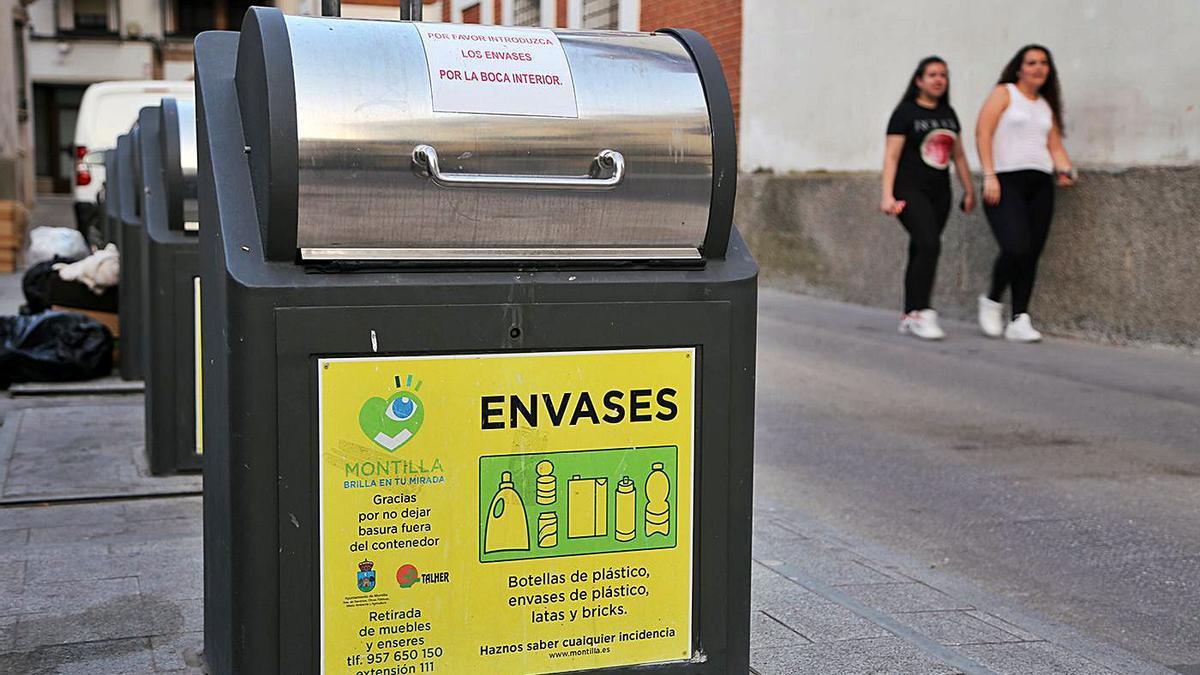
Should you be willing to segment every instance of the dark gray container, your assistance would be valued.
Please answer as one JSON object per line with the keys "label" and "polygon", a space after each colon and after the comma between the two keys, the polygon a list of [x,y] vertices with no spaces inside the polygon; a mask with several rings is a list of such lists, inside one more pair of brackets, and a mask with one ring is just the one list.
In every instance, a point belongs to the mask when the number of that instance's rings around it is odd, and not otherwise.
{"label": "dark gray container", "polygon": [[[119,230],[120,215],[118,203],[119,191],[115,189],[118,159],[118,153],[115,147],[104,152],[106,172],[106,179],[104,189],[104,209],[101,215],[101,224],[100,228],[101,246],[111,243],[118,243],[117,234]],[[114,176],[113,180],[107,177]]]}
{"label": "dark gray container", "polygon": [[147,331],[145,417],[146,443],[152,473],[160,475],[201,469],[201,444],[197,436],[197,366],[195,346],[195,297],[198,284],[198,232],[188,229],[184,211],[195,210],[195,176],[194,163],[187,172],[181,161],[181,146],[187,143],[194,158],[195,120],[191,103],[164,98],[160,107],[144,109],[139,122],[142,138],[142,163],[145,179],[144,202],[144,257],[147,273],[145,314]]}
{"label": "dark gray container", "polygon": [[125,380],[142,380],[144,371],[144,323],[142,315],[142,296],[145,288],[142,260],[142,243],[144,232],[141,215],[143,186],[140,156],[141,152],[140,133],[136,122],[129,132],[118,139],[117,152],[117,172],[114,180],[119,214],[119,249],[121,258],[119,290],[119,323],[120,377]]}
{"label": "dark gray container", "polygon": [[746,673],[749,667],[749,612],[757,266],[731,223],[736,165],[732,111],[718,61],[705,40],[689,30],[674,33],[693,55],[703,79],[712,121],[712,190],[707,231],[697,260],[677,262],[642,260],[539,263],[434,261],[419,265],[350,260],[305,266],[297,244],[297,184],[295,104],[285,20],[277,11],[254,8],[246,16],[241,33],[205,32],[196,40],[204,405],[205,660],[213,673],[312,673],[320,671],[317,455],[317,357],[505,353],[695,347],[702,354],[696,376],[694,513],[691,660],[608,670],[679,674]]}

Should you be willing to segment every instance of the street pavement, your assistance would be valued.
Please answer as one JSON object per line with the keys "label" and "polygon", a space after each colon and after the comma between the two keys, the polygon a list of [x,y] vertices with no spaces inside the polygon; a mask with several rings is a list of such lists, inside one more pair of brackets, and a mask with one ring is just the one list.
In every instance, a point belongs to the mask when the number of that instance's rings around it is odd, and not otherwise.
{"label": "street pavement", "polygon": [[[1196,356],[1181,353],[1101,347],[1063,340],[1033,347],[983,341],[964,326],[950,325],[951,340],[935,346],[894,335],[894,314],[765,290],[761,305],[752,606],[752,666],[757,673],[1197,673],[1197,578],[1196,413],[1200,395]],[[141,394],[0,396],[0,673],[128,673],[199,672],[202,643],[202,539],[199,477],[150,478],[141,441]]]}
{"label": "street pavement", "polygon": [[1200,673],[1200,358],[1196,354],[1164,349],[1111,347],[1053,338],[1036,346],[984,339],[973,326],[948,321],[945,342],[927,343],[895,333],[899,314],[766,290],[761,294],[756,441],[756,505],[787,509],[912,561],[911,567],[984,590],[1009,605],[1186,673]]}

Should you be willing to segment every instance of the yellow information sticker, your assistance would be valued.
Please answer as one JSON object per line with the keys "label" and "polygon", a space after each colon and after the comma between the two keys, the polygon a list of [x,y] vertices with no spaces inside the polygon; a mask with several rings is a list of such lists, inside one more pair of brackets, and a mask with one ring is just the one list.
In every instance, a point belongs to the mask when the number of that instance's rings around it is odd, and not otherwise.
{"label": "yellow information sticker", "polygon": [[695,348],[675,349],[319,359],[320,629],[322,672],[355,675],[401,675],[423,673],[554,673],[691,659],[692,629]]}

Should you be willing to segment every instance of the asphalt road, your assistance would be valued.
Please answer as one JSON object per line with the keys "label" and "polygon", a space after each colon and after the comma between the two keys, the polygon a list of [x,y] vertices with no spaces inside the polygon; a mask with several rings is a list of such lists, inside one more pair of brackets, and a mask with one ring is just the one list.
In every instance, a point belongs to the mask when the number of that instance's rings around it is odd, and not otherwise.
{"label": "asphalt road", "polygon": [[948,340],[934,345],[895,333],[899,312],[873,310],[767,290],[760,298],[755,502],[798,508],[823,522],[981,586],[1018,606],[1186,673],[1200,673],[1200,355],[1161,349],[1110,347],[1056,338],[1034,346],[984,339],[972,325],[947,323]]}

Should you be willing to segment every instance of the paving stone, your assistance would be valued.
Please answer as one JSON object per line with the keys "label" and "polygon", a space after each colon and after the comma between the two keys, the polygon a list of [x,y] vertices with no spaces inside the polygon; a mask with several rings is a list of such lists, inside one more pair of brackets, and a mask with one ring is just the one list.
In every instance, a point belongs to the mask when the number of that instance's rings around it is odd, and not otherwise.
{"label": "paving stone", "polygon": [[26,582],[26,564],[19,560],[11,560],[7,561],[0,561],[0,614],[4,613],[9,604],[5,602],[5,597],[16,596],[23,592]]}
{"label": "paving stone", "polygon": [[901,576],[876,569],[860,556],[840,546],[801,535],[776,523],[767,521],[754,530],[753,553],[755,558],[763,561],[774,560],[785,562],[802,572],[831,585],[878,583],[907,580]]}
{"label": "paving stone", "polygon": [[141,598],[135,595],[114,598],[99,604],[82,607],[74,611],[66,609],[50,612],[22,616],[17,624],[14,650],[29,650],[40,646],[168,634],[197,629],[188,626],[184,608],[176,602],[151,598]]}
{"label": "paving stone", "polygon": [[970,644],[1018,642],[1023,639],[961,611],[935,611],[927,612],[904,613],[893,617],[914,630],[943,645],[952,646]]}
{"label": "paving stone", "polygon": [[5,500],[90,496],[114,496],[200,490],[201,480],[198,475],[155,477],[149,474],[143,443],[143,406],[138,402],[123,405],[105,404],[57,406],[25,409],[7,469],[7,476],[1,497]]}
{"label": "paving stone", "polygon": [[0,529],[0,550],[9,550],[13,548],[25,545],[28,541],[29,537],[29,530],[26,528],[16,528],[12,529]]}
{"label": "paving stone", "polygon": [[766,612],[756,610],[751,612],[750,629],[751,634],[750,645],[752,650],[763,647],[779,647],[798,646],[812,643],[808,639],[797,633]]}
{"label": "paving stone", "polygon": [[36,555],[29,557],[26,572],[27,583],[33,586],[55,588],[67,583],[73,584],[78,582],[137,576],[138,570],[136,558],[127,554],[109,552],[109,548],[105,547],[94,551],[90,551],[85,555],[75,555],[65,559],[59,556],[48,556]]}
{"label": "paving stone", "polygon": [[976,608],[968,603],[957,600],[923,583],[912,582],[908,583],[889,583],[839,586],[839,590],[875,609],[889,614],[943,610],[971,610]]}
{"label": "paving stone", "polygon": [[13,560],[0,562],[0,619],[18,616],[24,612],[25,602],[25,562],[20,560]]}
{"label": "paving stone", "polygon": [[15,627],[18,620],[18,615],[10,615],[6,616],[0,616],[0,654],[11,651],[15,638]]}
{"label": "paving stone", "polygon": [[152,655],[155,672],[186,673],[202,673],[203,632],[190,632],[151,637]]}
{"label": "paving stone", "polygon": [[879,638],[814,644],[800,647],[764,648],[752,652],[751,665],[761,675],[794,675],[802,673],[850,675],[861,674],[894,674],[951,675],[959,672],[900,639],[891,636]]}
{"label": "paving stone", "polygon": [[103,544],[135,544],[157,539],[202,536],[202,525],[194,519],[179,519],[157,520],[150,523],[119,520],[115,522],[84,525],[64,525],[57,527],[33,528],[30,534],[30,543],[47,543],[67,541],[85,541]]}
{"label": "paving stone", "polygon": [[1044,642],[1024,642],[1020,643],[995,645],[970,645],[956,648],[962,654],[1000,675],[1110,675],[1115,672],[1093,661],[1067,651],[1055,645]]}
{"label": "paving stone", "polygon": [[66,523],[77,525],[98,524],[121,520],[120,514],[125,510],[120,503],[108,502],[107,503],[38,505],[8,507],[0,511],[0,528],[35,528],[60,526]]}
{"label": "paving stone", "polygon": [[75,609],[102,605],[117,599],[129,597],[137,598],[139,592],[137,578],[132,576],[104,579],[79,580],[71,579],[65,564],[60,569],[61,575],[58,581],[53,583],[44,583],[29,587],[24,605],[24,613],[31,614],[54,612],[65,612]]}
{"label": "paving stone", "polygon": [[1022,641],[1037,641],[1042,640],[1038,636],[1006,620],[992,614],[979,610],[964,611],[964,613],[982,621],[1016,637]]}
{"label": "paving stone", "polygon": [[130,639],[97,641],[84,644],[72,644],[40,647],[34,650],[0,655],[0,673],[10,673],[26,675],[127,675],[153,672],[153,665],[148,637]]}
{"label": "paving stone", "polygon": [[891,633],[841,606],[827,600],[759,565],[755,565],[752,571],[752,591],[751,606],[753,610],[766,612],[796,632],[815,642],[824,642],[886,636]]}
{"label": "paving stone", "polygon": [[172,604],[179,610],[182,618],[182,624],[180,628],[177,632],[185,633],[190,632],[202,632],[204,628],[204,610],[202,597],[195,599],[187,599],[174,601]]}
{"label": "paving stone", "polygon": [[[176,599],[203,598],[203,562],[200,555],[189,558],[171,557],[139,558],[136,563],[140,588],[144,596],[165,599]],[[202,544],[198,539],[195,544],[197,551],[201,550]]]}
{"label": "paving stone", "polygon": [[149,499],[126,502],[123,507],[126,519],[136,521],[148,521],[183,518],[199,520],[202,516],[202,496],[163,499]]}

